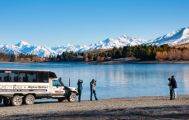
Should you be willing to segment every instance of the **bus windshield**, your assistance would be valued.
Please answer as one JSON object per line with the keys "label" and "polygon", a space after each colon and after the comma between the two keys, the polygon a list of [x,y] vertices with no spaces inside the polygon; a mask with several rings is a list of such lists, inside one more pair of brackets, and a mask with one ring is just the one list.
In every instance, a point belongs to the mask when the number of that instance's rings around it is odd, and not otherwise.
{"label": "bus windshield", "polygon": [[63,81],[62,83],[61,79],[54,79],[53,82],[53,86],[64,86]]}

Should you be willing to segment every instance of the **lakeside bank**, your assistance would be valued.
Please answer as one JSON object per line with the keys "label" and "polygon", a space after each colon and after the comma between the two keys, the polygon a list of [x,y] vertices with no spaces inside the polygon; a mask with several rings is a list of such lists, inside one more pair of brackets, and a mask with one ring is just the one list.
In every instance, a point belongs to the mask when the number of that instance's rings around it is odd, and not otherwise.
{"label": "lakeside bank", "polygon": [[31,62],[31,61],[29,62],[25,61],[26,62],[21,61],[23,62],[19,61],[13,62],[4,61],[0,61],[0,63],[67,63],[82,64],[189,64],[189,60],[142,60],[134,58],[117,58],[119,59],[114,59],[106,61],[43,61],[35,62],[37,61]]}
{"label": "lakeside bank", "polygon": [[158,96],[140,97],[124,98],[104,99],[97,101],[81,101],[80,103],[76,102],[72,103],[66,102],[67,101],[60,103],[56,102],[46,103],[36,103],[33,105],[25,105],[17,107],[13,107],[9,106],[10,107],[2,106],[0,108],[0,119],[19,119],[26,120],[24,119],[31,120],[36,119],[41,120],[54,119],[58,120],[65,119],[95,119],[93,120],[100,119],[162,119],[189,119],[189,95],[181,95],[175,100],[169,100],[169,96]]}

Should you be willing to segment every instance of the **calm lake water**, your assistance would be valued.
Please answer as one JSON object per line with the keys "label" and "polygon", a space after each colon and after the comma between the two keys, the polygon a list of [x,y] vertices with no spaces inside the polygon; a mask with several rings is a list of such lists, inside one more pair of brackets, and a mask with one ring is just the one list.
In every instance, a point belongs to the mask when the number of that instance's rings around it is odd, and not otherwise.
{"label": "calm lake water", "polygon": [[84,87],[82,95],[82,99],[89,99],[90,93],[89,88],[89,84],[92,79],[93,78],[97,80],[97,95],[100,99],[103,98],[119,98],[124,97],[147,96],[165,96],[169,95],[168,80],[166,79],[172,75],[175,75],[177,82],[178,86],[177,93],[180,94],[189,94],[189,64],[127,64],[105,65],[94,65],[86,64],[64,63],[0,63],[0,68],[13,68],[20,69],[18,68],[31,69],[42,69],[54,71],[58,75],[56,76],[62,77],[64,84],[67,85],[70,78],[71,82],[71,86],[77,87],[77,80],[80,79],[84,80],[83,87]]}

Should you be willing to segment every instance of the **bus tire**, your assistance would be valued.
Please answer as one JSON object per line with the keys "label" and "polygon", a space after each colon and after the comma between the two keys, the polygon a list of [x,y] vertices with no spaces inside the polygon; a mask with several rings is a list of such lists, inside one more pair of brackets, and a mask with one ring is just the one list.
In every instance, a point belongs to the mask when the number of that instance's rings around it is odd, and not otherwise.
{"label": "bus tire", "polygon": [[22,101],[22,96],[16,95],[12,98],[11,102],[13,106],[18,106],[22,105],[23,99]]}
{"label": "bus tire", "polygon": [[34,104],[35,97],[33,96],[35,95],[29,94],[27,95],[26,95],[24,99],[24,103],[27,105],[31,105]]}
{"label": "bus tire", "polygon": [[76,93],[75,92],[71,92],[71,93],[68,98],[69,103],[70,102],[72,102],[76,101],[77,97]]}

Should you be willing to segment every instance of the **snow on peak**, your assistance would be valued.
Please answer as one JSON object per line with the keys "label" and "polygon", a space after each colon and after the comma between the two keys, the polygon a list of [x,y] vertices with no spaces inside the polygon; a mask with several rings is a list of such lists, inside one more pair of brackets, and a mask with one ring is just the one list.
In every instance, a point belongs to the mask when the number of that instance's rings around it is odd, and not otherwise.
{"label": "snow on peak", "polygon": [[107,44],[111,42],[114,42],[114,39],[110,38],[108,38],[102,41],[100,41],[98,42],[105,43],[106,44],[107,42]]}
{"label": "snow on peak", "polygon": [[157,38],[150,43],[150,44],[155,45],[161,45],[165,44],[174,45],[178,45],[186,43],[189,43],[189,27],[185,27],[187,28],[183,28],[173,32],[167,34]]}
{"label": "snow on peak", "polygon": [[115,39],[111,38],[108,38],[104,40],[100,41],[99,42],[95,44],[85,45],[77,45],[67,44],[66,46],[58,47],[49,48],[42,46],[38,46],[32,45],[29,43],[25,41],[21,41],[18,43],[14,45],[0,45],[0,51],[2,51],[6,53],[10,53],[19,54],[21,53],[26,54],[31,54],[36,55],[40,57],[46,57],[54,55],[61,54],[66,51],[80,52],[84,52],[92,50],[101,49],[107,49],[115,47],[121,47],[129,45],[138,45],[143,43],[144,42],[140,39],[128,37],[127,35],[124,35]]}
{"label": "snow on peak", "polygon": [[183,30],[183,36],[187,38],[189,37],[189,27],[185,28]]}
{"label": "snow on peak", "polygon": [[108,38],[104,40],[98,42],[98,43],[87,45],[74,45],[68,44],[67,46],[57,47],[53,47],[52,50],[54,50],[57,54],[61,54],[66,51],[80,52],[84,52],[98,49],[107,49],[115,47],[121,47],[129,45],[138,45],[143,43],[145,42],[140,39],[134,38],[129,37],[125,35],[122,36],[115,39],[111,38]]}
{"label": "snow on peak", "polygon": [[21,40],[19,43],[15,44],[15,45],[20,47],[25,46],[29,46],[31,44],[25,41]]}
{"label": "snow on peak", "polygon": [[40,57],[47,57],[51,55],[56,55],[55,51],[54,51],[49,48],[47,48],[43,46],[36,46],[32,45],[25,41],[20,41],[20,42],[14,45],[0,45],[0,51],[10,54],[17,54],[17,55],[22,53],[23,54],[29,54],[36,55]]}
{"label": "snow on peak", "polygon": [[21,54],[19,53],[27,54],[31,54],[36,55],[40,57],[46,57],[54,55],[61,54],[66,51],[80,52],[84,52],[93,50],[102,49],[107,49],[115,47],[120,48],[118,47],[131,46],[144,44],[149,45],[161,45],[165,44],[174,45],[178,45],[186,43],[189,43],[189,27],[187,27],[181,29],[162,36],[157,38],[154,40],[149,41],[138,38],[133,38],[126,35],[123,35],[119,37],[115,38],[108,38],[104,40],[98,42],[94,44],[86,45],[75,45],[69,44],[65,46],[62,46],[50,48],[42,46],[38,46],[32,45],[29,43],[25,41],[21,41],[18,43],[14,45],[0,45],[0,51],[11,54]]}

